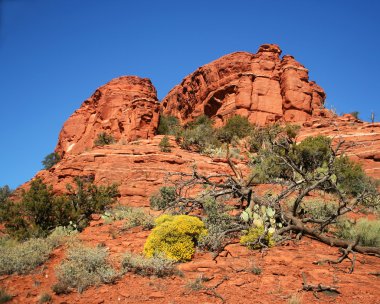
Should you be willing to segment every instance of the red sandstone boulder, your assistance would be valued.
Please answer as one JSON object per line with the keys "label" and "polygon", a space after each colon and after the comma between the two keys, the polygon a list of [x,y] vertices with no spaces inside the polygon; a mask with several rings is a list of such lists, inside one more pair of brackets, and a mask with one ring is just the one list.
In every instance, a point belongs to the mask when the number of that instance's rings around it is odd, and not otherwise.
{"label": "red sandstone boulder", "polygon": [[97,89],[89,99],[85,100],[79,109],[75,111],[65,123],[60,133],[56,151],[62,155],[67,154],[78,154],[94,146],[94,141],[100,132],[105,132],[111,135],[118,141],[130,141],[138,138],[142,138],[146,139],[154,136],[158,124],[159,112],[159,105],[156,94],[156,90],[149,79],[132,76],[125,76],[114,79],[105,85]]}
{"label": "red sandstone boulder", "polygon": [[182,123],[188,122],[200,115],[204,114],[215,119],[217,126],[223,124],[231,115],[238,114],[248,118],[251,122],[262,125],[280,120],[294,122],[303,122],[314,116],[319,116],[323,107],[326,96],[323,89],[308,79],[308,70],[294,59],[294,57],[287,55],[280,58],[281,50],[276,44],[266,44],[261,46],[256,54],[245,52],[237,52],[222,57],[200,68],[185,78],[180,84],[173,88],[163,100],[161,106],[164,114],[178,117]]}

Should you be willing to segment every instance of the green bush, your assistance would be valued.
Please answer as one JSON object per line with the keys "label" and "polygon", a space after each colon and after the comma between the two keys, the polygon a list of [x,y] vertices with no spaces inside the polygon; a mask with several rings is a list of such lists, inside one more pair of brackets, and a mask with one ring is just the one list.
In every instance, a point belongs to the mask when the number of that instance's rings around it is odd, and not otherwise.
{"label": "green bush", "polygon": [[55,196],[51,187],[43,183],[41,179],[36,179],[31,182],[29,190],[23,191],[21,202],[15,203],[9,200],[7,200],[0,205],[0,220],[5,226],[8,233],[18,239],[27,239],[31,237],[42,237],[46,236],[56,227],[73,225],[80,229],[84,228],[87,224],[89,218],[92,213],[100,213],[104,211],[105,207],[115,202],[118,195],[117,185],[105,186],[96,186],[90,181],[84,181],[84,179],[76,178],[76,190],[68,184],[69,195],[63,196]]}
{"label": "green bush", "polygon": [[129,253],[124,254],[122,265],[123,269],[128,272],[133,272],[140,275],[147,276],[151,276],[153,275],[159,277],[163,277],[178,274],[178,270],[176,268],[173,260],[171,260],[157,256],[154,256],[150,258],[147,258],[141,255]]}
{"label": "green bush", "polygon": [[150,199],[150,207],[155,210],[163,210],[171,206],[175,202],[176,196],[176,192],[174,187],[161,187],[159,191],[159,193],[154,194]]}
{"label": "green bush", "polygon": [[337,226],[336,234],[338,237],[354,241],[359,237],[359,244],[363,246],[367,246],[380,247],[380,220],[369,220],[364,218],[360,219],[355,223],[351,220],[345,219],[338,221]]}
{"label": "green bush", "polygon": [[60,293],[64,293],[69,292],[70,288],[76,288],[80,292],[84,291],[87,287],[100,284],[101,283],[112,283],[116,280],[117,276],[116,272],[107,261],[108,254],[105,248],[92,248],[81,245],[73,247],[68,250],[67,257],[56,269],[56,274],[58,281],[57,285],[53,287],[53,291]]}
{"label": "green bush", "polygon": [[40,295],[38,303],[40,304],[45,303],[51,303],[52,299],[52,296],[51,295],[47,293],[44,293]]}
{"label": "green bush", "polygon": [[234,221],[232,216],[227,213],[229,209],[226,205],[218,202],[214,199],[210,198],[206,198],[203,204],[204,210],[206,216],[203,220],[208,233],[200,238],[198,245],[201,248],[213,252],[218,252],[223,248],[226,241],[228,237],[225,232],[230,229],[234,227]]}
{"label": "green bush", "polygon": [[98,134],[96,140],[95,138],[94,145],[96,146],[100,146],[109,145],[115,143],[115,140],[113,136],[104,132],[102,132]]}
{"label": "green bush", "polygon": [[188,124],[185,128],[182,133],[182,140],[180,145],[184,149],[190,150],[193,149],[199,152],[203,152],[207,147],[212,146],[219,146],[220,144],[216,136],[216,132],[213,127],[213,123],[211,119],[204,115],[199,117],[194,121]]}
{"label": "green bush", "polygon": [[171,152],[171,147],[170,145],[168,136],[165,135],[162,139],[159,144],[160,150],[162,152]]}
{"label": "green bush", "polygon": [[253,127],[246,117],[244,117],[237,115],[233,116],[227,120],[226,125],[219,129],[217,133],[217,137],[220,141],[228,143],[233,143],[231,142],[235,139],[240,139],[246,137],[250,134],[253,129]]}
{"label": "green bush", "polygon": [[44,169],[47,170],[49,169],[59,162],[61,159],[60,155],[56,152],[54,152],[47,155],[42,162]]}
{"label": "green bush", "polygon": [[158,128],[157,129],[157,134],[164,135],[177,135],[180,130],[181,126],[180,128],[179,122],[177,118],[173,116],[170,116],[160,115]]}
{"label": "green bush", "polygon": [[358,195],[365,190],[371,188],[376,191],[374,186],[366,175],[360,164],[354,162],[344,155],[336,158],[334,162],[334,165],[336,181],[341,191],[351,195]]}
{"label": "green bush", "polygon": [[0,289],[0,304],[5,303],[6,303],[12,300],[13,296],[7,293],[5,289],[1,288]]}
{"label": "green bush", "polygon": [[314,137],[308,137],[304,139],[301,143],[293,147],[293,157],[295,162],[306,172],[311,172],[317,168],[325,166],[329,160],[332,152],[330,147],[331,145],[331,139],[327,137],[323,136],[318,136]]}
{"label": "green bush", "polygon": [[[310,200],[304,201],[301,203],[299,207],[305,215],[306,217],[310,217],[314,219],[321,220],[326,220],[336,213],[338,208],[338,204],[335,202],[325,201],[317,199],[313,199],[315,200]],[[292,201],[288,203],[289,208],[292,209],[294,204],[294,201]]]}
{"label": "green bush", "polygon": [[145,229],[150,229],[154,227],[154,218],[152,215],[145,213],[142,208],[136,208],[125,206],[119,206],[105,212],[103,218],[107,220],[126,220],[124,225],[124,229],[129,229],[133,227],[141,226]]}
{"label": "green bush", "polygon": [[195,252],[195,247],[201,237],[207,234],[204,224],[201,220],[196,217],[185,215],[162,215],[156,219],[156,226],[148,237],[144,246],[144,252],[147,257],[152,257],[156,255],[162,255],[167,258],[177,261],[186,261],[190,260]]}
{"label": "green bush", "polygon": [[102,186],[104,185],[97,186],[92,183],[93,182],[92,177],[89,181],[84,178],[77,177],[75,180],[76,190],[71,185],[67,185],[67,189],[69,192],[68,196],[76,212],[78,212],[86,218],[89,218],[91,214],[96,213],[100,213],[104,212],[105,208],[110,205],[116,202],[116,200],[119,195],[117,184],[113,184],[109,186]]}

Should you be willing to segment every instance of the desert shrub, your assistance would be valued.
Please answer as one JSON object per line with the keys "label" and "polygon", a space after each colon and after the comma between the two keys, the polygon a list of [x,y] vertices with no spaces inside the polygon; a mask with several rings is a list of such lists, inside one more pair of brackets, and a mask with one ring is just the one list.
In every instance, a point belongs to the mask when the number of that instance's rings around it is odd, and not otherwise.
{"label": "desert shrub", "polygon": [[28,190],[23,190],[21,202],[15,203],[9,199],[0,205],[0,220],[4,225],[9,234],[18,239],[27,239],[31,237],[45,237],[56,227],[73,225],[80,229],[84,228],[88,224],[88,219],[92,213],[99,213],[104,211],[105,207],[115,202],[118,195],[117,185],[105,186],[95,186],[91,181],[86,182],[82,179],[76,178],[76,190],[68,184],[69,195],[65,196],[55,196],[51,187],[43,183],[41,179],[36,179],[32,181]]}
{"label": "desert shrub", "polygon": [[181,135],[182,139],[180,146],[184,149],[190,150],[193,149],[199,152],[203,152],[207,147],[212,146],[219,146],[220,144],[216,136],[215,130],[213,127],[213,123],[211,119],[204,115],[199,117],[194,121],[188,124],[184,129]]}
{"label": "desert shrub", "polygon": [[118,206],[114,208],[105,212],[103,216],[106,220],[126,220],[124,225],[124,229],[129,229],[137,226],[141,226],[145,229],[150,229],[154,227],[154,218],[152,215],[148,214],[141,208],[136,208],[125,206]]}
{"label": "desert shrub", "polygon": [[367,189],[372,188],[375,193],[376,191],[376,186],[372,182],[366,175],[360,164],[354,162],[344,155],[336,158],[334,162],[334,165],[336,181],[341,191],[351,195],[358,195]]}
{"label": "desert shrub", "polygon": [[158,128],[157,129],[157,134],[164,135],[175,135],[179,132],[181,127],[180,128],[179,122],[177,118],[173,116],[170,116],[160,115]]}
{"label": "desert shrub", "polygon": [[241,237],[240,239],[240,243],[247,246],[248,248],[253,249],[259,249],[263,247],[263,245],[267,247],[273,247],[276,243],[273,236],[273,233],[269,232],[269,231],[265,234],[264,235],[265,230],[263,226],[259,226],[261,227],[251,227],[246,234]]}
{"label": "desert shrub", "polygon": [[86,217],[84,218],[89,218],[91,214],[96,213],[100,213],[104,212],[105,208],[110,205],[114,203],[119,195],[118,189],[116,184],[105,186],[103,185],[97,186],[92,183],[92,177],[89,181],[84,178],[77,177],[75,180],[76,190],[70,185],[66,185],[69,192],[68,196],[72,204],[75,211]]}
{"label": "desert shrub", "polygon": [[106,132],[102,132],[98,134],[96,140],[95,138],[94,145],[97,146],[101,146],[113,144],[115,141],[114,137],[111,134],[107,134]]}
{"label": "desert shrub", "polygon": [[9,294],[8,293],[5,289],[1,288],[0,289],[0,304],[2,303],[6,303],[12,300],[13,296]]}
{"label": "desert shrub", "polygon": [[227,121],[225,125],[217,131],[217,137],[220,141],[228,143],[233,143],[231,142],[235,139],[240,139],[248,136],[251,132],[253,128],[251,124],[248,120],[248,118],[237,115],[235,115],[230,118]]}
{"label": "desert shrub", "polygon": [[301,166],[305,172],[310,172],[326,165],[330,158],[331,154],[331,139],[327,137],[323,136],[317,136],[315,137],[308,137],[304,139],[301,143],[293,147],[293,158],[300,168]]}
{"label": "desert shrub", "polygon": [[199,241],[198,246],[203,249],[208,250],[212,252],[219,252],[223,248],[228,237],[229,236],[224,233],[228,230],[234,227],[234,218],[227,213],[229,209],[225,204],[217,202],[215,199],[209,197],[205,199],[203,205],[205,213],[205,216],[203,220],[208,233],[202,236]]}
{"label": "desert shrub", "polygon": [[351,114],[354,118],[359,119],[359,112],[358,111],[354,111],[350,113],[348,114]]}
{"label": "desert shrub", "polygon": [[56,152],[54,152],[47,155],[42,162],[44,169],[47,170],[49,169],[59,162],[61,159],[60,155]]}
{"label": "desert shrub", "polygon": [[162,139],[159,144],[160,150],[162,152],[171,152],[171,147],[170,145],[168,136],[165,135]]}
{"label": "desert shrub", "polygon": [[342,219],[337,223],[336,228],[336,235],[341,238],[346,239],[353,241],[359,238],[359,244],[365,246],[380,247],[380,220],[369,220],[364,218],[359,220],[355,223],[354,221],[347,219]]}
{"label": "desert shrub", "polygon": [[[302,212],[306,217],[310,217],[317,220],[326,220],[336,213],[338,208],[338,204],[335,202],[325,201],[317,199],[313,199],[315,200],[311,200],[303,201],[299,207]],[[293,208],[294,202],[295,201],[289,201],[288,206],[291,210]]]}
{"label": "desert shrub", "polygon": [[195,247],[201,237],[207,233],[203,222],[196,217],[185,215],[162,215],[156,219],[156,226],[148,237],[144,247],[144,252],[147,257],[152,257],[156,255],[162,255],[167,258],[177,261],[185,261],[190,260],[195,252]]}
{"label": "desert shrub", "polygon": [[43,239],[31,239],[27,241],[13,246],[0,246],[0,274],[8,274],[17,273],[22,274],[27,273],[43,263],[48,259],[53,247],[47,240]]}
{"label": "desert shrub", "polygon": [[159,191],[159,193],[154,194],[150,199],[150,207],[155,210],[163,210],[172,205],[174,202],[176,198],[176,192],[174,187],[161,187]]}
{"label": "desert shrub", "polygon": [[2,187],[0,187],[0,204],[4,203],[9,197],[12,193],[12,190],[8,187],[10,186],[6,185]]}
{"label": "desert shrub", "polygon": [[49,257],[52,250],[58,246],[74,238],[76,231],[62,227],[58,227],[53,232],[53,233],[46,238],[33,238],[24,242],[19,242],[9,238],[7,239],[3,239],[0,243],[0,274],[8,274],[17,273],[21,274],[28,273],[36,267],[44,263]]}
{"label": "desert shrub", "polygon": [[141,255],[128,252],[124,255],[122,263],[122,267],[125,271],[129,272],[133,272],[140,275],[147,276],[151,276],[153,275],[159,277],[163,277],[178,274],[178,271],[175,266],[174,261],[159,256],[155,256],[148,258]]}
{"label": "desert shrub", "polygon": [[95,247],[97,248],[86,247],[82,245],[72,247],[68,250],[67,257],[56,269],[56,274],[58,281],[57,286],[54,287],[53,291],[60,293],[68,292],[72,288],[76,288],[80,292],[84,291],[87,287],[100,284],[101,283],[113,283],[117,277],[117,273],[107,261],[108,254],[105,248]]}
{"label": "desert shrub", "polygon": [[52,297],[51,295],[47,293],[44,293],[40,295],[38,303],[40,304],[45,303],[50,303],[52,301]]}

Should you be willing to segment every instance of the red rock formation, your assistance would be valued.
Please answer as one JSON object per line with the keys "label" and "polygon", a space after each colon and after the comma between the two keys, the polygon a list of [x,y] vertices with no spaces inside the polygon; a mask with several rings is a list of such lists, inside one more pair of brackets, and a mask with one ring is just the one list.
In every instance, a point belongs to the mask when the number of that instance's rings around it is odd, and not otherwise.
{"label": "red rock formation", "polygon": [[155,133],[158,124],[159,110],[159,105],[156,94],[156,90],[149,79],[145,79],[134,76],[125,76],[114,79],[105,85],[97,89],[89,99],[85,100],[79,109],[75,111],[65,123],[60,133],[56,151],[62,155],[67,154],[77,154],[93,147],[94,141],[99,133],[104,132],[110,134],[118,141],[130,141],[139,138],[151,138]]}
{"label": "red rock formation", "polygon": [[[95,184],[107,184],[118,183],[121,196],[120,202],[130,205],[139,206],[145,206],[149,205],[149,197],[162,186],[165,185],[165,177],[168,172],[191,172],[193,164],[197,166],[198,170],[207,174],[225,172],[230,172],[227,164],[217,159],[212,159],[206,156],[180,149],[173,138],[171,140],[172,152],[168,153],[160,152],[159,143],[163,136],[158,135],[154,139],[144,140],[139,140],[131,143],[110,145],[111,146],[98,147],[80,154],[69,154],[57,164],[49,170],[42,170],[35,176],[42,179],[46,183],[53,186],[53,189],[58,193],[62,193],[66,192],[66,185],[73,182],[73,178],[80,176],[93,176]],[[24,184],[24,189],[29,184]]]}
{"label": "red rock formation", "polygon": [[305,121],[313,116],[319,116],[324,117],[333,115],[323,108],[325,94],[322,88],[308,80],[308,70],[299,63],[291,56],[287,55],[280,59],[281,50],[277,45],[266,44],[261,46],[256,54],[244,52],[237,52],[222,57],[200,68],[185,78],[180,85],[173,88],[163,100],[162,109],[164,114],[177,116],[182,123],[187,122],[200,115],[204,114],[215,119],[217,125],[221,125],[229,117],[234,114],[248,117],[251,122],[261,125],[280,120],[295,122]]}

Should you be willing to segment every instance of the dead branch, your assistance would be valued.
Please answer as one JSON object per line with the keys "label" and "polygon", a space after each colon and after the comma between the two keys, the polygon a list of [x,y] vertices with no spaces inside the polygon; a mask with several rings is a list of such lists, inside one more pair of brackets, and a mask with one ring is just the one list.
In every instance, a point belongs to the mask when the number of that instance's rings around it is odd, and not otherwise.
{"label": "dead branch", "polygon": [[[354,270],[356,258],[355,252],[353,251],[357,245],[359,241],[359,237],[355,242],[354,244],[349,245],[346,249],[342,248],[339,248],[340,253],[342,254],[341,257],[336,260],[327,259],[313,262],[313,264],[321,264],[325,263],[334,264],[338,264],[342,262],[343,260],[347,259],[351,261],[351,265],[350,269],[348,273],[351,274]],[[349,255],[351,252],[353,256],[351,259],[349,256]]]}
{"label": "dead branch", "polygon": [[320,284],[314,285],[308,284],[306,279],[306,275],[303,271],[302,273],[302,277],[303,281],[302,286],[303,284],[303,290],[307,291],[318,292],[323,292],[328,291],[340,294],[339,290],[338,292],[338,287],[324,285]]}
{"label": "dead branch", "polygon": [[[327,236],[323,234],[318,230],[313,229],[305,226],[301,219],[294,216],[289,212],[284,214],[287,219],[293,224],[292,229],[303,233],[308,235],[330,246],[347,248],[350,246],[354,246],[352,242]],[[354,248],[356,252],[367,254],[374,254],[380,256],[380,247],[372,247],[362,246],[356,245]]]}

